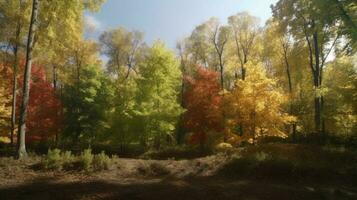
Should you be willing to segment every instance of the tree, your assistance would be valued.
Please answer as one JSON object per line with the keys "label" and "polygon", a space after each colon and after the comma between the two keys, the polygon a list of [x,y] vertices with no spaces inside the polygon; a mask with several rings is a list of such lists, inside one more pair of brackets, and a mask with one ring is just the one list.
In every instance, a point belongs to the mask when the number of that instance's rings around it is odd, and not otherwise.
{"label": "tree", "polygon": [[[262,64],[255,66],[249,66],[250,71],[245,80],[237,80],[235,89],[225,95],[225,103],[224,101],[226,118],[229,122],[230,126],[234,129],[241,124],[244,124],[244,127],[237,127],[245,129],[242,132],[246,135],[239,135],[247,138],[251,138],[255,140],[259,137],[266,136],[271,136],[286,137],[286,135],[282,129],[284,124],[287,124],[295,119],[283,111],[282,106],[286,99],[285,97],[277,86],[275,80],[267,77],[263,68],[262,69]],[[247,65],[250,65],[249,61]]]}
{"label": "tree", "polygon": [[337,41],[341,36],[336,29],[339,23],[338,19],[330,19],[320,5],[320,1],[292,0],[280,0],[276,5],[272,7],[274,18],[280,21],[285,25],[287,31],[289,28],[296,40],[304,41],[308,48],[309,56],[308,55],[309,62],[309,66],[312,76],[313,84],[315,91],[314,106],[315,110],[314,114],[315,122],[315,132],[320,134],[325,133],[323,108],[324,102],[323,94],[320,92],[322,89],[323,70],[327,59]]}
{"label": "tree", "polygon": [[[0,23],[3,31],[0,37],[1,38],[1,42],[7,46],[5,52],[8,53],[8,49],[11,52],[4,57],[11,59],[12,67],[12,93],[11,122],[11,133],[10,140],[12,145],[14,140],[14,135],[16,123],[16,119],[17,89],[17,77],[21,46],[23,45],[21,41],[23,39],[25,32],[25,27],[27,27],[28,21],[28,17],[30,6],[30,1],[15,0],[17,1],[0,1],[0,12],[2,16]],[[4,60],[3,62],[5,63],[9,62]]]}
{"label": "tree", "polygon": [[[31,91],[29,99],[28,108],[28,113],[26,127],[26,141],[44,141],[55,137],[59,134],[62,129],[62,124],[63,116],[61,116],[59,112],[62,108],[62,104],[54,91],[50,81],[46,77],[44,67],[33,65],[32,70],[32,77],[30,83]],[[19,105],[17,105],[17,110],[19,110]],[[22,97],[19,97],[20,102]],[[19,86],[22,87],[21,83]]]}
{"label": "tree", "polygon": [[[118,79],[122,78],[123,79],[127,79],[131,71],[136,72],[136,65],[138,61],[140,55],[140,51],[143,45],[143,33],[138,31],[134,31],[130,32],[122,28],[116,29],[104,32],[100,37],[100,41],[102,44],[103,49],[103,53],[109,57],[108,66],[108,70],[115,73]],[[124,67],[127,69],[122,69]]]}
{"label": "tree", "polygon": [[143,123],[143,130],[142,143],[147,144],[153,142],[155,148],[160,148],[162,141],[173,141],[173,132],[179,116],[183,111],[178,101],[178,97],[181,80],[181,72],[177,61],[173,53],[165,48],[164,44],[160,42],[156,42],[149,50],[148,54],[143,62],[139,65],[140,76],[137,80],[137,84],[138,88],[136,96],[136,104],[134,108],[135,117]]}
{"label": "tree", "polygon": [[355,1],[351,0],[318,0],[314,2],[321,12],[322,16],[320,16],[331,22],[339,21],[335,25],[338,29],[339,34],[345,36],[344,40],[341,43],[341,47],[340,51],[345,52],[352,55],[356,52],[357,46],[357,24],[356,20],[357,14],[357,5]]}
{"label": "tree", "polygon": [[[298,73],[298,66],[304,64],[303,51],[306,50],[302,44],[298,42],[294,42],[292,35],[288,32],[284,30],[281,25],[278,21],[269,20],[266,24],[263,34],[263,47],[264,45],[262,56],[265,63],[269,63],[271,65],[272,75],[277,78],[278,82],[282,84],[285,92],[289,94],[288,97],[288,106],[287,110],[290,115],[297,115],[297,105],[298,94],[297,87],[301,79],[297,80],[296,74]],[[291,135],[294,141],[296,138],[297,130],[297,124],[292,122],[291,127]]]}
{"label": "tree", "polygon": [[193,63],[196,63],[206,67],[207,68],[213,68],[213,66],[211,66],[210,59],[210,52],[212,52],[213,48],[209,39],[206,26],[203,24],[201,24],[194,29],[191,34],[187,39],[185,43],[187,54],[190,54]]}
{"label": "tree", "polygon": [[221,26],[223,27],[216,26],[212,38],[215,49],[218,57],[219,62],[220,74],[220,78],[221,88],[223,91],[224,87],[224,67],[225,63],[224,56],[224,52],[226,45],[228,41],[229,34],[229,30],[228,27]]}
{"label": "tree", "polygon": [[[31,76],[31,65],[33,50],[36,43],[41,47],[50,47],[45,51],[50,52],[52,45],[60,49],[57,45],[63,43],[68,40],[71,41],[76,41],[71,37],[66,38],[67,40],[59,39],[61,34],[68,36],[80,36],[81,31],[77,31],[82,27],[80,24],[85,9],[97,10],[103,1],[104,0],[74,1],[41,1],[41,8],[42,12],[39,12],[40,7],[39,0],[33,0],[32,12],[29,31],[27,40],[28,40],[26,55],[25,74],[24,79],[22,105],[20,110],[19,131],[19,157],[23,157],[26,156],[25,138],[26,114],[26,110],[29,99],[29,83]],[[35,38],[35,30],[40,29]],[[56,23],[59,21],[64,23]]]}
{"label": "tree", "polygon": [[19,158],[22,158],[27,156],[26,148],[25,143],[26,119],[27,115],[27,108],[29,100],[30,84],[31,75],[32,59],[33,41],[34,43],[35,32],[37,28],[37,21],[39,5],[39,1],[37,0],[33,0],[31,19],[28,35],[28,39],[26,53],[26,58],[25,69],[23,84],[23,95],[21,104],[19,120],[18,147],[18,154]]}
{"label": "tree", "polygon": [[184,103],[186,111],[184,117],[184,123],[187,130],[193,132],[193,134],[190,140],[191,143],[199,143],[202,145],[207,141],[209,134],[217,133],[221,131],[223,127],[222,119],[221,104],[222,98],[220,94],[220,87],[218,79],[218,73],[200,66],[196,68],[196,72],[193,77],[189,76],[185,77],[185,81],[187,86],[186,90],[184,94]]}
{"label": "tree", "polygon": [[[258,34],[260,30],[259,23],[259,19],[253,16],[252,16],[245,12],[241,13],[228,17],[228,22],[230,26],[233,31],[233,36],[235,44],[236,50],[236,55],[240,63],[241,73],[241,79],[244,80],[246,76],[246,69],[245,65],[249,60],[253,50],[253,46]],[[235,74],[237,80],[238,74],[236,71]]]}
{"label": "tree", "polygon": [[221,88],[224,89],[224,69],[226,61],[225,53],[230,33],[230,29],[226,26],[221,26],[217,18],[210,18],[209,20],[196,27],[188,39],[186,48],[193,59],[193,63],[202,65],[208,68],[213,69],[220,72],[220,78]]}
{"label": "tree", "polygon": [[63,105],[65,109],[64,116],[65,117],[64,136],[70,139],[75,143],[78,143],[82,139],[89,141],[89,142],[96,137],[96,133],[106,127],[107,120],[107,109],[110,105],[110,100],[108,99],[110,96],[110,84],[108,84],[103,72],[99,66],[93,65],[86,65],[79,69],[80,77],[78,81],[64,85],[63,98]]}
{"label": "tree", "polygon": [[9,82],[6,76],[3,75],[8,75],[7,69],[5,66],[1,65],[0,66],[0,133],[1,135],[0,136],[3,136],[3,132],[7,133],[7,129],[9,125],[9,120],[11,112],[11,106],[10,108],[11,101],[9,92],[8,88],[9,86]]}
{"label": "tree", "polygon": [[[78,52],[88,52],[81,49],[89,48],[92,49],[94,44],[90,42],[85,42],[81,39],[84,33],[84,11],[91,12],[98,11],[100,7],[106,0],[78,0],[60,1],[42,0],[39,16],[39,30],[36,39],[37,47],[35,53],[38,60],[47,67],[46,71],[51,72],[54,86],[54,91],[61,87],[60,83],[65,82],[66,76],[65,69],[72,60],[73,58],[78,64]],[[92,57],[82,58],[81,62],[85,65],[83,62],[92,63]]]}
{"label": "tree", "polygon": [[115,80],[111,81],[113,94],[112,106],[112,111],[110,115],[110,119],[109,123],[110,129],[108,132],[106,139],[108,139],[115,144],[119,143],[122,152],[126,151],[126,145],[130,142],[134,141],[135,142],[139,141],[141,132],[140,128],[143,126],[143,122],[139,120],[135,117],[134,109],[136,105],[136,95],[138,91],[137,80],[137,76],[129,76],[124,82]]}
{"label": "tree", "polygon": [[357,106],[355,102],[357,101],[357,76],[356,65],[353,59],[356,59],[356,56],[352,57],[344,57],[338,58],[328,64],[325,75],[325,80],[323,84],[325,89],[326,107],[326,118],[327,130],[332,133],[343,138],[343,137],[347,139],[351,136],[356,136],[357,125]]}

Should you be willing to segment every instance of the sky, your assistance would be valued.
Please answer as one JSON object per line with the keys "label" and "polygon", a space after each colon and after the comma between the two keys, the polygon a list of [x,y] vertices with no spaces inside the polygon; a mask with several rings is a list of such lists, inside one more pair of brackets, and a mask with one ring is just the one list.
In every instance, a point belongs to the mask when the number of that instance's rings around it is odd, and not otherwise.
{"label": "sky", "polygon": [[255,16],[260,17],[262,25],[271,15],[270,5],[276,3],[278,0],[108,0],[103,5],[100,11],[96,13],[86,13],[85,18],[87,30],[85,36],[86,38],[97,39],[101,32],[118,27],[123,27],[129,30],[138,30],[145,33],[145,41],[149,44],[158,39],[163,41],[171,48],[175,48],[177,41],[189,35],[196,26],[206,21],[211,17],[215,17],[219,18],[221,23],[225,24],[228,17],[242,11],[246,11]]}

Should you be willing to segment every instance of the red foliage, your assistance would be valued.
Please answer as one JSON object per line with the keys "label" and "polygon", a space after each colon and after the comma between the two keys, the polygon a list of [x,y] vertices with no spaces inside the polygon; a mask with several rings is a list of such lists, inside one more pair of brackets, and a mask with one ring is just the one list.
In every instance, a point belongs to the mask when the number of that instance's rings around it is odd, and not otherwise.
{"label": "red foliage", "polygon": [[200,143],[204,143],[207,139],[207,135],[210,131],[214,131],[218,132],[222,130],[222,115],[221,108],[222,98],[220,94],[220,88],[218,76],[218,73],[198,66],[194,77],[185,77],[185,81],[187,86],[186,90],[184,94],[185,104],[185,108],[188,110],[185,114],[185,127],[189,130],[194,133],[191,138],[189,142],[195,144]]}
{"label": "red foliage", "polygon": [[[26,132],[27,130],[26,139],[28,142],[35,141],[41,141],[46,140],[54,136],[59,133],[62,125],[62,105],[60,101],[55,92],[51,82],[46,79],[46,75],[43,67],[32,65],[32,75],[30,85],[30,98],[27,113]],[[19,79],[19,87],[21,90],[23,83],[23,76],[24,75],[20,74]],[[21,96],[20,94],[17,103],[17,110],[18,112],[21,105]],[[21,72],[24,70],[20,70]]]}

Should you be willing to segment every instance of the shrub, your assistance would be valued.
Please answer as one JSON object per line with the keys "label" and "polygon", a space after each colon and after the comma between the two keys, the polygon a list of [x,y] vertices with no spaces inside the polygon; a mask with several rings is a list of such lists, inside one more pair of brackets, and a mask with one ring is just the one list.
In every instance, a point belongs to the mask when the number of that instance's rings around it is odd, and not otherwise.
{"label": "shrub", "polygon": [[85,149],[84,151],[79,158],[79,163],[81,168],[85,170],[89,170],[93,161],[94,156],[93,155],[91,149]]}
{"label": "shrub", "polygon": [[169,174],[170,172],[168,168],[164,165],[160,163],[155,162],[151,164],[150,165],[150,169],[151,175],[158,176],[164,176]]}
{"label": "shrub", "polygon": [[59,149],[52,149],[54,150],[49,149],[47,155],[45,156],[44,163],[44,167],[47,169],[57,169],[57,170],[61,169],[62,165],[60,151]]}
{"label": "shrub", "polygon": [[160,163],[155,162],[148,164],[144,162],[142,162],[138,167],[137,169],[140,174],[146,176],[164,176],[169,174],[170,172],[168,168],[164,165]]}
{"label": "shrub", "polygon": [[66,151],[61,153],[62,165],[63,168],[69,170],[67,169],[72,169],[73,167],[73,163],[74,165],[75,157],[72,155],[71,151]]}
{"label": "shrub", "polygon": [[228,153],[232,151],[233,151],[233,146],[231,144],[222,142],[215,146],[215,151],[219,152]]}
{"label": "shrub", "polygon": [[101,153],[94,156],[93,161],[93,168],[96,170],[107,170],[109,169],[111,164],[111,160],[104,152],[103,150]]}
{"label": "shrub", "polygon": [[261,162],[272,158],[269,154],[262,151],[261,152],[257,152],[255,155],[255,160],[259,162]]}

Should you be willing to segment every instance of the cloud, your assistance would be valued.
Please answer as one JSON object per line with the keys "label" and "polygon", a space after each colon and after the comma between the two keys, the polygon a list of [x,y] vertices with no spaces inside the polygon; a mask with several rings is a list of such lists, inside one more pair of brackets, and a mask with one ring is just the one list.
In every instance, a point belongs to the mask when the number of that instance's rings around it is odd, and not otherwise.
{"label": "cloud", "polygon": [[92,32],[99,31],[102,27],[102,23],[95,18],[94,16],[90,15],[85,15],[84,21],[86,30],[88,32]]}

